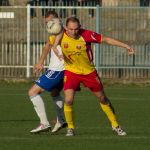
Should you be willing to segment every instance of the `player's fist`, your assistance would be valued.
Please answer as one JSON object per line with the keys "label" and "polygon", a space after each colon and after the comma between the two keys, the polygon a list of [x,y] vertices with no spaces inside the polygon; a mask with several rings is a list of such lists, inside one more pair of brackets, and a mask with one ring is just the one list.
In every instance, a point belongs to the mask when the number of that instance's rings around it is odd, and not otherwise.
{"label": "player's fist", "polygon": [[34,65],[34,72],[36,73],[40,73],[42,71],[43,67],[43,65],[39,63],[38,63]]}
{"label": "player's fist", "polygon": [[134,54],[134,52],[133,48],[129,47],[127,47],[128,53],[130,55]]}

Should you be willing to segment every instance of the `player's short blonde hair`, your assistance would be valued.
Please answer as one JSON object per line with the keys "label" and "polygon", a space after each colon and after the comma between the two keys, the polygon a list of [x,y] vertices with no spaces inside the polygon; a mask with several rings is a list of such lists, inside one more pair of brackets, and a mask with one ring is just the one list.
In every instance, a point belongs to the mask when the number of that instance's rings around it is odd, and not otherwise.
{"label": "player's short blonde hair", "polygon": [[79,27],[80,26],[80,22],[78,18],[74,17],[69,17],[68,19],[67,17],[66,23],[66,27],[70,21],[71,22],[78,23]]}

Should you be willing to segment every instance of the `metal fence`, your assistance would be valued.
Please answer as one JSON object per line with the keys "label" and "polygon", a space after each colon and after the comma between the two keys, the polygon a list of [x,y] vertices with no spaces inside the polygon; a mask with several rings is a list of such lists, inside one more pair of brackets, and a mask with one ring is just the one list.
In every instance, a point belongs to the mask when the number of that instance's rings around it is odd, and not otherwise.
{"label": "metal fence", "polygon": [[[29,5],[25,7],[0,7],[0,78],[27,78],[37,76],[33,72],[33,65],[37,62],[39,58],[48,35],[45,30],[45,25],[43,17],[47,10],[51,9],[55,9],[61,17],[64,23],[65,23],[66,18],[72,15],[76,15],[81,21],[82,27],[87,28],[111,37],[122,41],[131,45],[136,51],[136,55],[129,57],[125,49],[120,48],[103,44],[99,45],[93,45],[95,58],[95,64],[98,71],[104,78],[143,78],[147,79],[150,78],[150,11],[149,7],[140,8],[142,7],[114,7],[84,6],[73,6],[69,7],[65,6],[31,6]],[[48,65],[49,61],[49,56],[45,62],[45,69]],[[73,10],[75,10],[76,14],[72,14]],[[92,9],[92,15],[88,12]],[[33,9],[35,14],[33,16]]]}

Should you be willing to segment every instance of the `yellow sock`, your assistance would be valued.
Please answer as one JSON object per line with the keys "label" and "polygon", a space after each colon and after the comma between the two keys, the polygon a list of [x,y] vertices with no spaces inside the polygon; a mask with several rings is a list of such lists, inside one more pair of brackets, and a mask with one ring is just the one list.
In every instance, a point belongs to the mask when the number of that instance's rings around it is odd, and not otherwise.
{"label": "yellow sock", "polygon": [[114,113],[109,104],[105,104],[105,105],[101,103],[100,104],[100,105],[103,111],[104,111],[108,118],[111,123],[112,127],[114,127],[114,128],[118,126],[118,121],[117,123],[116,117]]}
{"label": "yellow sock", "polygon": [[66,102],[64,105],[64,112],[67,124],[68,124],[68,128],[70,128],[74,129],[73,117],[72,110],[72,106],[66,105]]}

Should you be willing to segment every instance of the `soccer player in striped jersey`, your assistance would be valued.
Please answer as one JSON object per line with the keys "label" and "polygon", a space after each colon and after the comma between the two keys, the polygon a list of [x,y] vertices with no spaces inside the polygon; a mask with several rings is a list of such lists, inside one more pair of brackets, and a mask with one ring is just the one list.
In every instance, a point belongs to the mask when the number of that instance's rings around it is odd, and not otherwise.
{"label": "soccer player in striped jersey", "polygon": [[[102,109],[110,122],[112,128],[118,135],[122,136],[126,135],[126,133],[120,126],[116,118],[116,116],[113,108],[111,104],[109,99],[105,95],[103,86],[95,68],[93,61],[93,54],[91,46],[91,43],[99,43],[99,44],[104,42],[108,44],[118,46],[124,48],[126,48],[129,54],[130,55],[134,53],[133,49],[129,46],[126,44],[114,39],[107,37],[104,36],[98,33],[88,30],[82,29],[79,21],[78,18],[72,17],[71,17],[66,20],[66,24],[65,28],[64,33],[59,36],[56,38],[53,46],[54,50],[58,57],[62,58],[62,56],[58,54],[56,46],[57,46],[58,42],[60,42],[63,53],[64,60],[65,64],[64,85],[65,100],[64,109],[66,120],[68,127],[66,136],[73,136],[74,134],[74,129],[75,127],[73,119],[73,103],[75,92],[77,88],[80,84],[81,83],[86,87],[90,89],[97,98],[99,102],[99,105]],[[61,37],[61,42],[60,40]]]}
{"label": "soccer player in striped jersey", "polygon": [[[61,91],[63,87],[64,67],[64,61],[60,61],[51,48],[53,44],[55,37],[56,36],[49,36],[49,37],[41,55],[39,62],[36,64],[35,65],[35,72],[37,73],[41,72],[41,71],[43,68],[44,61],[49,53],[50,51],[50,63],[47,71],[42,75],[39,78],[35,83],[30,89],[28,93],[28,94],[36,112],[40,120],[40,125],[29,132],[34,133],[36,133],[48,131],[51,127],[51,126],[47,118],[47,117],[43,100],[41,96],[40,95],[43,91],[47,91],[50,92],[51,95],[54,102],[57,116],[57,121],[52,131],[53,133],[56,132],[63,127],[67,127],[65,126],[67,125],[64,117],[64,112],[63,105],[64,107],[64,102],[60,94],[60,90]],[[53,18],[57,18],[58,16],[56,12],[52,11],[48,11],[46,15],[45,16],[45,21],[47,22]],[[62,47],[58,46],[59,53],[62,53],[61,48]]]}

